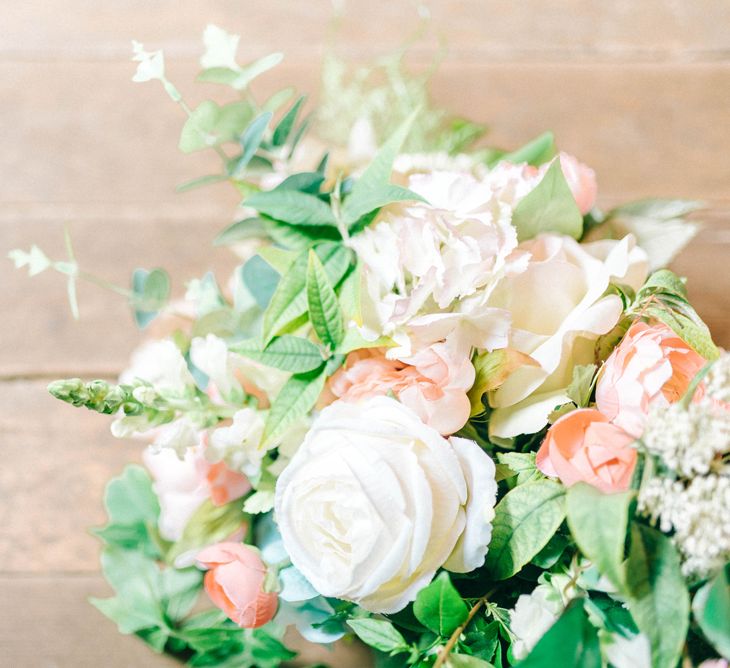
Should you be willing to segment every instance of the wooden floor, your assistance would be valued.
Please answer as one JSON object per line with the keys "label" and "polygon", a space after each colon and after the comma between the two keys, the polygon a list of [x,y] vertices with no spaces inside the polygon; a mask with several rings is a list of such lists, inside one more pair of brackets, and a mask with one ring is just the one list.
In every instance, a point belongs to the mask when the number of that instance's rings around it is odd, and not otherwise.
{"label": "wooden floor", "polygon": [[[192,102],[214,90],[193,85],[201,29],[210,21],[240,34],[244,58],[282,49],[288,57],[268,88],[288,82],[313,91],[330,21],[330,1],[299,3],[277,0],[141,1],[28,0],[6,6],[0,31],[0,252],[37,243],[55,257],[63,255],[62,228],[69,221],[81,266],[124,284],[135,266],[167,266],[180,293],[187,277],[233,265],[225,251],[208,249],[209,242],[229,219],[237,198],[223,186],[177,196],[173,186],[213,166],[207,156],[182,157],[175,149],[182,116],[156,85],[132,85],[128,43],[134,38],[165,49],[171,76]],[[707,200],[706,226],[674,268],[689,278],[690,295],[722,345],[730,345],[730,9],[726,0],[561,1],[432,0],[432,18],[451,50],[433,85],[436,99],[453,110],[490,123],[494,143],[514,147],[550,127],[563,147],[597,168],[602,205],[644,196],[680,196]],[[108,592],[97,571],[98,545],[85,529],[102,521],[101,494],[106,480],[139,455],[140,444],[112,440],[106,419],[56,403],[44,391],[48,381],[60,376],[111,377],[119,372],[139,338],[122,299],[92,288],[80,288],[81,321],[75,324],[68,315],[63,281],[48,273],[30,280],[0,262],[0,432],[3,458],[0,479],[0,664],[15,668],[112,668],[172,665],[134,639],[122,636],[84,600]],[[341,54],[361,60],[396,47],[404,26],[416,23],[416,3],[379,0],[352,0],[340,34]],[[433,47],[417,47],[414,60],[429,61]],[[333,665],[354,665],[333,657]]]}

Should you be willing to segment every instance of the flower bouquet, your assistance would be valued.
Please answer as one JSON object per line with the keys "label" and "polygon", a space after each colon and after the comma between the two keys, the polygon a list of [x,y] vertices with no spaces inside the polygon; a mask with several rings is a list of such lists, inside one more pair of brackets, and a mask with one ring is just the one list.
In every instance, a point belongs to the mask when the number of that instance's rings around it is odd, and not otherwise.
{"label": "flower bouquet", "polygon": [[[195,666],[272,667],[292,659],[290,626],[311,644],[356,638],[372,648],[377,666],[675,668],[730,655],[730,357],[721,353],[689,303],[684,281],[663,267],[695,231],[685,217],[700,205],[685,201],[643,201],[600,212],[593,170],[555,148],[549,132],[514,152],[474,146],[484,128],[430,107],[416,77],[366,90],[330,67],[322,108],[313,117],[319,137],[305,135],[304,100],[284,91],[261,103],[253,96],[251,82],[279,62],[278,53],[242,67],[236,60],[238,37],[208,26],[200,80],[224,85],[236,93],[235,102],[187,105],[165,74],[163,55],[134,44],[135,81],[157,80],[188,115],[180,136],[181,151],[215,150],[223,170],[182,186],[183,190],[225,180],[238,190],[242,201],[235,220],[214,242],[232,247],[242,263],[222,284],[211,273],[189,282],[184,298],[169,300],[170,280],[163,270],[135,270],[127,295],[140,328],[154,320],[159,336],[144,342],[117,383],[73,379],[54,381],[48,390],[63,401],[114,416],[113,435],[146,439],[145,467],[130,466],[106,488],[107,525],[95,531],[103,542],[102,569],[116,595],[92,603],[126,632]],[[68,243],[70,259],[55,262],[37,247],[10,256],[33,274],[51,267],[67,276],[72,307],[76,313],[75,282],[83,277]]]}

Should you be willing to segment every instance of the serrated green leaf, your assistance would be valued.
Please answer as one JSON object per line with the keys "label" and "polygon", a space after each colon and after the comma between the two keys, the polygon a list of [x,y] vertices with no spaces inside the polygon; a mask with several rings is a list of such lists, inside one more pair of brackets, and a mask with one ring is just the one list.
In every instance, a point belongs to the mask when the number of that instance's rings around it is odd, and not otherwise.
{"label": "serrated green leaf", "polygon": [[355,209],[355,205],[348,207],[349,198],[345,202],[343,216],[345,223],[351,229],[357,226],[363,217],[375,210],[392,203],[403,201],[426,202],[425,198],[418,194],[404,187],[388,183],[360,194],[356,204],[359,208]]}
{"label": "serrated green leaf", "polygon": [[514,151],[507,153],[501,156],[498,161],[504,161],[515,164],[526,163],[537,166],[547,162],[555,156],[556,152],[553,132],[546,132]]}
{"label": "serrated green leaf", "polygon": [[492,537],[487,555],[486,566],[494,578],[500,580],[510,577],[516,573],[536,555],[540,552],[557,530],[565,517],[565,488],[559,483],[545,479],[521,484],[508,492],[496,506],[492,532]]}
{"label": "serrated green leaf", "polygon": [[626,592],[630,612],[639,629],[650,639],[652,668],[664,668],[677,665],[681,656],[689,625],[690,600],[681,571],[679,555],[670,539],[651,527],[634,523],[631,528],[631,545],[625,570]]}
{"label": "serrated green leaf", "polygon": [[555,160],[549,168],[540,183],[518,203],[513,212],[512,221],[517,230],[519,241],[529,240],[542,233],[553,232],[570,236],[579,240],[583,231],[583,218],[563,174],[559,161]]}
{"label": "serrated green leaf", "polygon": [[[280,281],[278,286],[264,315],[262,336],[265,344],[295,320],[307,312],[307,302],[306,283],[308,262],[309,255],[307,250],[300,254]],[[328,279],[332,285],[337,286],[349,267],[351,258],[351,252],[341,244],[333,243],[321,243],[314,248],[325,269]]]}
{"label": "serrated green leaf", "polygon": [[279,147],[285,145],[293,129],[299,111],[305,100],[305,96],[300,96],[282,118],[274,130],[271,143],[275,147]]}
{"label": "serrated green leaf", "polygon": [[448,573],[443,571],[435,578],[433,582],[419,592],[413,606],[413,610],[418,621],[435,633],[443,637],[449,637],[468,617],[468,607],[452,584]]}
{"label": "serrated green leaf", "polygon": [[568,489],[566,497],[567,521],[572,535],[581,551],[597,568],[602,575],[606,576],[620,592],[624,587],[624,553],[629,517],[629,507],[635,495],[631,492],[604,494],[595,488],[585,483],[577,483]]}
{"label": "serrated green leaf", "polygon": [[341,342],[344,335],[344,326],[341,310],[335,292],[319,259],[314,251],[309,251],[307,278],[307,301],[310,320],[315,332],[320,340],[330,351],[334,351]]}
{"label": "serrated green leaf", "polygon": [[545,668],[549,666],[564,668],[601,668],[602,662],[597,630],[590,622],[585,612],[583,599],[573,600],[562,615],[542,637],[526,659],[517,663],[515,668]]}
{"label": "serrated green leaf", "polygon": [[342,211],[344,222],[348,227],[373,210],[373,192],[380,190],[389,184],[393,163],[401,149],[419,110],[416,110],[408,117],[388,140],[382,146],[369,166],[355,183],[351,192],[345,199]]}
{"label": "serrated green leaf", "polygon": [[536,456],[534,452],[527,452],[523,453],[513,452],[498,453],[497,458],[499,463],[505,466],[509,469],[511,475],[504,477],[512,477],[516,476],[518,485],[526,483],[544,477],[537,468],[536,463]]}
{"label": "serrated green leaf", "polygon": [[353,619],[347,620],[347,624],[364,643],[382,652],[391,653],[403,652],[408,650],[408,645],[402,635],[391,622],[384,620],[369,618],[364,618],[360,619]]}
{"label": "serrated green leaf", "polygon": [[695,596],[692,605],[694,616],[704,635],[721,656],[730,660],[730,564],[726,564],[717,574],[714,578],[701,587]]}
{"label": "serrated green leaf", "polygon": [[271,367],[295,373],[302,373],[312,371],[320,367],[324,362],[320,349],[309,340],[289,335],[283,335],[272,339],[268,345],[262,349],[258,341],[250,339],[230,345],[230,351],[237,353]]}
{"label": "serrated green leaf", "polygon": [[712,339],[709,329],[697,316],[697,321],[681,313],[657,306],[651,305],[645,309],[645,315],[659,320],[665,324],[694,350],[708,361],[716,360],[719,356],[719,351]]}
{"label": "serrated green leaf", "polygon": [[322,370],[318,369],[309,373],[293,375],[281,389],[275,399],[270,409],[262,437],[262,447],[266,448],[290,426],[310,411],[317,401],[323,388],[326,377]]}
{"label": "serrated green leaf", "polygon": [[243,204],[255,209],[261,214],[291,225],[336,227],[337,223],[330,207],[327,203],[315,196],[307,193],[286,189],[277,189],[256,193],[247,199]]}
{"label": "serrated green leaf", "polygon": [[213,101],[207,100],[194,109],[182,129],[178,148],[185,153],[189,153],[216,146],[229,141],[236,141],[253,116],[253,112],[250,105],[246,102],[234,102],[221,107]]}

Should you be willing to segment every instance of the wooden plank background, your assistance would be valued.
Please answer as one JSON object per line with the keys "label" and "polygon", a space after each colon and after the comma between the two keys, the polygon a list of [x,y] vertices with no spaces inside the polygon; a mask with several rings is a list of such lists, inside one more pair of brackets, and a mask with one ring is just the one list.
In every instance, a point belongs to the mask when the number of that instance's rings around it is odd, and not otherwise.
{"label": "wooden plank background", "polygon": [[[211,168],[210,156],[182,156],[175,149],[182,116],[155,84],[133,85],[128,43],[134,38],[166,51],[171,77],[193,102],[214,90],[191,84],[200,51],[200,33],[208,21],[240,34],[243,59],[282,49],[288,58],[264,88],[289,83],[314,92],[332,18],[332,4],[321,0],[301,4],[279,0],[140,1],[28,0],[5,7],[0,38],[0,240],[0,252],[37,242],[53,256],[63,255],[62,224],[70,222],[82,266],[123,284],[134,266],[166,266],[180,292],[187,277],[233,265],[225,250],[207,251],[207,244],[230,218],[236,197],[223,186],[177,196],[173,186]],[[547,128],[555,130],[560,146],[597,168],[602,205],[644,196],[680,196],[707,200],[706,226],[673,268],[688,277],[691,296],[723,345],[730,345],[730,117],[730,5],[725,0],[557,1],[434,0],[428,4],[433,29],[448,43],[449,53],[433,84],[434,98],[451,110],[490,124],[494,143],[516,146]],[[133,638],[124,638],[84,601],[87,596],[107,594],[97,570],[98,546],[85,529],[102,521],[101,496],[104,483],[128,461],[139,460],[139,444],[114,441],[105,419],[58,404],[45,394],[45,383],[58,376],[115,376],[140,338],[121,299],[93,288],[80,288],[81,322],[69,319],[62,280],[45,274],[31,280],[0,262],[0,407],[0,430],[4,459],[0,474],[0,647],[3,665],[22,667],[169,666]],[[337,52],[362,61],[394,49],[424,10],[416,2],[346,1]],[[434,39],[414,48],[413,62],[428,63],[437,44]],[[330,655],[332,665],[356,665],[359,661]]]}

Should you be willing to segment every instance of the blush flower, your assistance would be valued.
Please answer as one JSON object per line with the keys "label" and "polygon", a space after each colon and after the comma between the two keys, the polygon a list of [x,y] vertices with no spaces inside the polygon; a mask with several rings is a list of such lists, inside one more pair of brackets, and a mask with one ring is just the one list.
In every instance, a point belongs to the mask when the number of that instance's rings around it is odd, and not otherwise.
{"label": "blush flower", "polygon": [[610,423],[607,417],[595,409],[580,409],[571,412],[557,420],[549,430],[537,454],[537,466],[546,475],[559,478],[564,485],[570,486],[578,482],[585,482],[606,493],[622,491],[629,487],[637,459],[636,450],[630,447],[635,439],[618,427]]}
{"label": "blush flower", "polygon": [[204,583],[206,592],[213,603],[225,613],[230,619],[243,628],[257,628],[269,622],[276,613],[278,598],[276,593],[263,591],[267,568],[256,551],[240,543],[220,543],[202,550],[196,557],[202,567],[209,569],[205,576]]}
{"label": "blush flower", "polygon": [[474,367],[468,359],[456,360],[444,343],[438,343],[420,351],[406,361],[387,359],[383,350],[378,349],[362,350],[350,354],[345,365],[331,379],[329,389],[334,396],[350,402],[392,393],[419,416],[423,422],[443,434],[453,434],[464,426],[469,417],[470,403],[466,393],[473,383],[475,375]]}
{"label": "blush flower", "polygon": [[596,388],[596,407],[616,425],[637,438],[642,434],[650,406],[667,406],[679,400],[686,392],[692,380],[707,361],[692,349],[667,326],[659,323],[650,325],[637,320],[631,327],[603,366]]}

